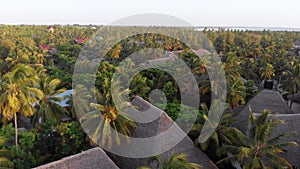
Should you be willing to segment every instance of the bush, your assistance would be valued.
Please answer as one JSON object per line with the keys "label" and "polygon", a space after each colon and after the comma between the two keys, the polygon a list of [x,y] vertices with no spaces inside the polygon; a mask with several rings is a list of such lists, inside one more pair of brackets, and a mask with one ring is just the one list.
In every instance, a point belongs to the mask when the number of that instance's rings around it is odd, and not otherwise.
{"label": "bush", "polygon": [[78,153],[89,148],[89,142],[85,140],[86,136],[79,123],[75,121],[66,123],[56,124],[56,121],[49,120],[44,123],[38,126],[37,131],[40,135],[38,142],[38,146],[41,151],[41,158],[45,161],[39,161],[42,163],[58,160],[64,157]]}
{"label": "bush", "polygon": [[75,121],[71,122],[58,124],[53,120],[48,120],[43,123],[38,125],[36,129],[32,129],[31,131],[19,131],[19,149],[17,152],[14,141],[14,137],[15,131],[12,124],[4,126],[0,129],[0,136],[6,138],[6,143],[3,148],[6,148],[12,152],[14,166],[17,168],[27,169],[40,165],[61,159],[61,158],[78,153],[89,148],[89,142],[85,139],[86,135],[82,129],[79,123]]}
{"label": "bush", "polygon": [[74,122],[63,123],[59,125],[56,126],[56,128],[58,135],[62,138],[58,141],[60,141],[60,155],[62,156],[66,156],[78,153],[89,148],[88,143],[85,139],[86,137],[86,135],[78,122],[72,121]]}

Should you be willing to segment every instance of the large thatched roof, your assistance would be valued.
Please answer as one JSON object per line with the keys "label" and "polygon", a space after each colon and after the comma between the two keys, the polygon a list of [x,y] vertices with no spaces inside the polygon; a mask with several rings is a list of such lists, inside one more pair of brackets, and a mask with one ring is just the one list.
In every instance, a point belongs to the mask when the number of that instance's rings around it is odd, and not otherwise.
{"label": "large thatched roof", "polygon": [[299,93],[293,94],[287,96],[287,99],[293,101],[291,102],[295,102],[299,104],[300,104],[300,91]]}
{"label": "large thatched roof", "polygon": [[[250,113],[249,108],[250,106],[255,116],[259,116],[264,109],[270,110],[272,114],[276,116],[276,118],[283,119],[285,122],[285,124],[276,127],[273,132],[273,135],[276,136],[283,133],[294,131],[297,133],[282,141],[296,141],[300,146],[300,114],[293,114],[283,99],[278,92],[269,90],[263,90],[253,98],[249,101],[242,111],[238,111],[234,113],[236,120],[232,125],[242,131],[243,133],[248,134],[250,127],[249,121],[249,117]],[[282,156],[286,158],[293,166],[300,166],[300,149],[298,148],[292,147],[287,149],[287,150]]]}
{"label": "large thatched roof", "polygon": [[248,102],[243,110],[238,113],[239,114],[233,113],[237,120],[232,124],[235,126],[240,130],[244,132],[246,132],[248,125],[249,113],[250,115],[249,107],[251,108],[254,113],[260,113],[265,109],[270,110],[272,114],[273,113],[286,114],[292,114],[291,110],[287,105],[285,101],[279,93],[275,91],[269,90],[263,90],[259,93]]}
{"label": "large thatched roof", "polygon": [[106,154],[102,149],[97,147],[72,156],[67,157],[55,162],[50,163],[42,166],[37,167],[34,169],[118,169],[118,168],[114,163]]}
{"label": "large thatched roof", "polygon": [[[157,119],[148,123],[139,123],[137,129],[131,134],[135,137],[144,138],[157,135],[161,133],[170,127],[174,123],[170,117],[166,113],[159,109],[155,107],[146,101],[139,97],[135,97],[135,99],[131,103],[136,106],[141,110],[148,110],[150,107],[153,108],[153,111],[158,111],[162,115]],[[194,146],[193,142],[186,136],[180,143],[176,145],[170,150],[160,155],[163,157],[167,157],[173,152],[179,153],[183,153],[187,154],[189,162],[193,162],[202,165],[206,169],[215,169],[217,168],[204,153]],[[127,158],[108,153],[108,154],[115,162],[120,168],[129,169],[135,169],[141,166],[148,166],[148,158]],[[152,147],[159,147],[161,143],[154,142]],[[177,126],[180,131],[182,130]],[[174,133],[175,137],[177,133]],[[171,139],[173,138],[168,138]]]}
{"label": "large thatched roof", "polygon": [[282,97],[277,91],[267,90],[263,90],[259,93],[249,101],[246,107],[251,106],[253,112],[258,113],[262,112],[265,109],[272,110],[270,111],[274,113],[287,114],[291,114],[292,112],[285,101]]}
{"label": "large thatched roof", "polygon": [[300,45],[300,40],[296,40],[294,43],[294,47],[299,47]]}
{"label": "large thatched roof", "polygon": [[[276,127],[273,132],[274,136],[277,136],[284,133],[295,131],[295,134],[290,135],[289,137],[282,141],[292,141],[297,142],[300,147],[300,114],[278,114],[274,116],[285,121],[285,124],[281,125]],[[290,162],[293,166],[297,166],[300,167],[300,148],[298,147],[290,147],[286,149],[286,151],[282,156]]]}
{"label": "large thatched roof", "polygon": [[[300,144],[300,114],[272,114],[268,116],[273,116],[276,118],[284,120],[284,124],[276,126],[273,130],[273,132],[271,136],[270,135],[270,139],[282,134],[290,132],[296,132],[281,140],[283,142],[297,142],[299,146]],[[283,157],[289,161],[289,163],[296,167],[300,167],[300,149],[297,147],[287,147],[281,155]],[[262,115],[259,113],[255,113],[252,115],[257,116]],[[248,126],[247,130],[247,134],[251,126],[247,125],[245,126]]]}

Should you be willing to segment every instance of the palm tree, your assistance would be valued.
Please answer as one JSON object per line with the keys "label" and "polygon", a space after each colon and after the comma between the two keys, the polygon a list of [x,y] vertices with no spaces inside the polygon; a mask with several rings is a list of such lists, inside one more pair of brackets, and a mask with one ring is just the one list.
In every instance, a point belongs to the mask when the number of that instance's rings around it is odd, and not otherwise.
{"label": "palm tree", "polygon": [[34,73],[35,72],[33,68],[22,64],[19,64],[14,68],[12,72],[5,74],[2,78],[2,90],[4,91],[0,97],[0,111],[5,119],[10,120],[14,118],[15,130],[16,130],[15,135],[16,148],[18,151],[18,137],[17,114],[25,116],[32,116],[34,113],[34,103],[37,103],[39,98],[41,97],[42,93],[39,89],[35,88],[34,87],[37,82],[36,76],[35,78]]}
{"label": "palm tree", "polygon": [[261,77],[262,79],[266,79],[271,80],[275,75],[275,71],[272,65],[273,64],[267,63],[266,62],[266,66],[262,68],[261,69],[262,73],[261,71]]}
{"label": "palm tree", "polygon": [[285,75],[287,75],[287,78],[284,80],[283,85],[284,83],[284,87],[290,94],[294,94],[300,91],[300,62],[299,64],[295,64],[292,68],[291,70],[287,70],[282,73]]}
{"label": "palm tree", "polygon": [[64,88],[58,89],[61,83],[61,80],[57,78],[53,79],[52,79],[46,74],[46,70],[42,67],[41,67],[37,70],[38,78],[39,78],[38,83],[38,87],[42,92],[42,96],[36,106],[37,110],[32,119],[32,123],[36,125],[37,124],[45,121],[47,117],[48,118],[51,117],[56,119],[58,123],[59,122],[60,122],[62,118],[68,115],[68,111],[56,102],[63,100],[61,99],[64,99],[56,95],[58,95],[65,91],[65,89]]}
{"label": "palm tree", "polygon": [[237,162],[241,165],[246,169],[264,169],[269,167],[272,168],[281,168],[284,166],[289,168],[293,168],[286,159],[282,158],[279,154],[284,152],[283,148],[290,146],[297,146],[297,142],[281,142],[281,139],[292,133],[286,133],[270,138],[274,127],[280,124],[284,124],[284,120],[277,119],[268,116],[270,112],[265,109],[259,117],[254,117],[250,107],[250,121],[251,127],[250,134],[249,138],[242,133],[238,130],[232,132],[230,138],[235,140],[234,144],[228,144],[223,147],[223,152],[226,152],[229,156],[217,162],[217,164],[227,161],[232,161]]}
{"label": "palm tree", "polygon": [[[161,158],[157,156],[152,157],[149,159],[149,163],[151,163],[156,162],[157,166],[156,165],[156,169],[160,168],[161,169],[200,169],[201,167],[201,165],[194,163],[192,163],[188,162],[187,157],[187,155],[183,153],[177,154],[173,152],[170,157],[166,160],[164,160]],[[139,167],[139,169],[152,169],[149,167],[145,167]]]}
{"label": "palm tree", "polygon": [[[111,147],[115,142],[117,145],[121,145],[121,140],[119,134],[120,133],[126,136],[129,136],[131,130],[136,127],[136,125],[134,121],[130,119],[130,117],[124,113],[117,110],[116,107],[110,106],[109,105],[105,106],[104,106],[100,104],[93,103],[90,105],[96,109],[96,110],[90,112],[84,115],[80,118],[80,121],[84,129],[85,128],[93,129],[93,131],[89,134],[93,142],[103,145],[108,145],[108,147]],[[129,137],[126,137],[127,141],[129,141]],[[93,125],[96,124],[95,126],[90,126]]]}
{"label": "palm tree", "polygon": [[[236,130],[235,128],[229,126],[236,119],[232,118],[232,113],[225,113],[227,114],[223,114],[220,120],[218,125],[214,131],[210,138],[208,138],[205,142],[201,143],[199,143],[199,139],[200,138],[196,139],[195,144],[199,145],[200,149],[206,153],[213,161],[217,161],[217,159],[220,159],[221,154],[219,153],[219,149],[224,145],[229,143],[230,144],[235,141],[230,138],[230,134]],[[207,104],[201,104],[201,108],[200,123],[193,126],[192,130],[198,131],[200,135],[200,132],[203,127],[204,122],[209,120],[207,116],[209,110],[208,109],[206,105]],[[211,124],[213,128],[213,126],[215,124]]]}
{"label": "palm tree", "polygon": [[[126,136],[126,139],[129,143],[129,135],[131,130],[136,127],[136,123],[124,112],[120,112],[115,105],[121,106],[125,106],[130,104],[124,103],[119,104],[122,100],[114,100],[114,103],[111,98],[110,82],[107,78],[102,89],[105,90],[101,94],[97,89],[94,93],[96,96],[98,103],[91,103],[90,105],[93,110],[89,112],[84,114],[78,118],[84,129],[91,129],[88,134],[93,142],[98,143],[102,145],[108,145],[110,148],[115,142],[118,146],[121,144],[120,133]],[[116,90],[119,95],[118,99],[122,98],[124,94],[128,94],[129,90],[122,90],[116,81],[112,87]]]}
{"label": "palm tree", "polygon": [[241,104],[245,104],[246,94],[246,88],[242,80],[238,77],[231,76],[227,76],[227,87],[228,85],[227,94],[227,101],[230,105],[232,109],[233,108]]}
{"label": "palm tree", "polygon": [[113,59],[118,59],[120,56],[122,50],[122,46],[120,44],[116,45],[112,50],[111,57]]}

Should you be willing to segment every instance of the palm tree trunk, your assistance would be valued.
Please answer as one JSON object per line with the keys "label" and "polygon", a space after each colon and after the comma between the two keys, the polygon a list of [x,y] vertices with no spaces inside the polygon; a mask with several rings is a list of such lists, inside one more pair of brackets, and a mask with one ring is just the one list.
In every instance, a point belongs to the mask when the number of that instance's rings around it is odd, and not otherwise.
{"label": "palm tree trunk", "polygon": [[16,112],[14,117],[15,129],[15,141],[16,149],[18,152],[18,131],[17,118],[17,114]]}

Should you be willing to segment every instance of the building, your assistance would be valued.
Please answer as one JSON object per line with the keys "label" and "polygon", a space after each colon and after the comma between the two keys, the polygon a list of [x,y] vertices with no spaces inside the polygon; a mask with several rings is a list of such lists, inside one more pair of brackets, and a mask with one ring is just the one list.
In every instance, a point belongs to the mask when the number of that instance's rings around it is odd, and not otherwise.
{"label": "building", "polygon": [[[149,166],[148,162],[149,158],[130,158],[121,156],[111,153],[103,151],[101,148],[94,148],[87,151],[62,159],[58,161],[54,162],[35,168],[36,169],[88,169],[119,169],[117,168],[126,169],[135,169],[142,166]],[[163,113],[157,119],[148,123],[137,123],[138,127],[132,132],[132,136],[142,138],[153,136],[163,132],[175,123],[170,118],[166,113],[150,104],[150,103],[137,96],[133,100],[131,104],[138,107],[138,109],[142,111],[151,109],[153,113]],[[199,164],[204,168],[211,169],[217,169],[214,163],[198,148],[194,144],[187,135],[180,143],[176,145],[170,150],[159,155],[164,158],[168,157],[173,152],[179,153],[183,153],[187,154],[188,161]],[[158,147],[161,145],[158,143],[154,143],[153,146]],[[182,131],[176,124],[178,131]],[[178,135],[175,132],[174,135]]]}
{"label": "building", "polygon": [[53,26],[49,26],[46,28],[47,32],[52,33],[54,33],[54,27]]}
{"label": "building", "polygon": [[101,148],[97,147],[92,149],[91,149],[75,155],[67,157],[57,161],[44,165],[34,168],[35,169],[120,169],[115,164],[106,154]]}
{"label": "building", "polygon": [[[290,136],[282,141],[296,141],[300,146],[300,114],[295,114],[289,107],[286,102],[278,92],[270,90],[263,90],[259,93],[248,102],[245,107],[240,107],[243,108],[238,111],[234,112],[233,116],[237,120],[231,125],[237,128],[245,134],[249,136],[250,123],[249,120],[250,112],[249,107],[251,108],[255,116],[259,116],[263,110],[267,109],[271,111],[271,115],[273,115],[277,118],[284,120],[285,124],[275,127],[273,131],[273,136],[277,136],[284,133],[295,131],[297,133]],[[286,150],[287,151],[281,155],[286,159],[295,167],[300,167],[300,149],[298,148],[291,147]]]}

